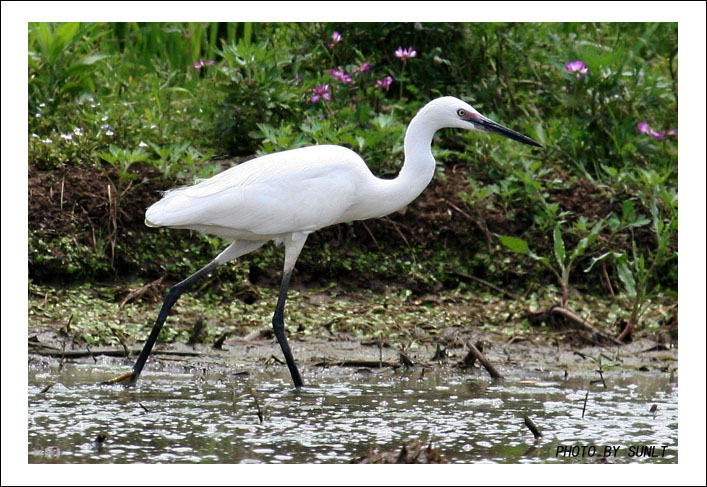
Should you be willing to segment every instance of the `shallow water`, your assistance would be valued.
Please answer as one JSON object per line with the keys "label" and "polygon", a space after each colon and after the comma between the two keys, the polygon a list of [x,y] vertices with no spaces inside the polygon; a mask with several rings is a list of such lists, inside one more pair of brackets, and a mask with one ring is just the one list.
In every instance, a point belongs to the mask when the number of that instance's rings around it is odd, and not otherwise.
{"label": "shallow water", "polygon": [[[502,383],[493,383],[484,372],[466,373],[455,370],[370,371],[338,368],[305,370],[306,386],[298,394],[293,388],[285,368],[271,367],[244,377],[145,372],[136,387],[100,387],[95,383],[125,371],[121,368],[66,364],[60,372],[56,366],[30,368],[28,391],[28,461],[36,463],[342,463],[367,453],[372,446],[394,450],[416,438],[432,443],[451,463],[585,463],[598,461],[608,447],[619,447],[618,456],[608,458],[610,462],[678,463],[678,389],[666,375],[616,372],[605,375],[607,387],[590,383],[594,376],[565,377],[560,373],[508,378]],[[529,416],[545,435],[537,444],[524,424],[523,415]],[[634,455],[654,445],[652,457]],[[568,457],[557,450],[564,446],[578,455]],[[261,425],[251,387],[264,417]],[[581,412],[589,390],[584,419]]]}

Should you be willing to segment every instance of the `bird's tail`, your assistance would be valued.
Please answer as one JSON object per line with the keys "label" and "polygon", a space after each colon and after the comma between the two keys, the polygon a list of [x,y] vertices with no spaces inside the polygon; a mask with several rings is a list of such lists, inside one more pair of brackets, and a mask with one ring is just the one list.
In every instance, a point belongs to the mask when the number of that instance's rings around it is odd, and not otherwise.
{"label": "bird's tail", "polygon": [[147,208],[145,215],[145,224],[149,227],[170,227],[181,226],[189,224],[193,219],[194,206],[187,195],[185,195],[182,187],[165,193],[162,199]]}

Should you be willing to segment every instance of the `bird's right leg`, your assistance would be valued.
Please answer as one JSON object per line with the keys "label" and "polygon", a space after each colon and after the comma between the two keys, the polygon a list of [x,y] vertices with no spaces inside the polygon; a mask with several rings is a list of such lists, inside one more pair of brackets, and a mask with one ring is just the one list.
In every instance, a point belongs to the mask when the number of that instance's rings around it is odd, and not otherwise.
{"label": "bird's right leg", "polygon": [[213,270],[219,265],[234,259],[250,252],[262,246],[264,242],[256,242],[241,241],[234,242],[206,266],[171,288],[164,301],[161,310],[149,336],[136,362],[131,371],[109,380],[101,383],[101,385],[107,385],[119,383],[126,383],[131,384],[135,382],[141,373],[169,313],[171,309],[183,292],[187,290],[193,283]]}
{"label": "bird's right leg", "polygon": [[280,345],[294,384],[298,390],[303,386],[303,382],[287,340],[284,322],[284,308],[292,272],[297,259],[303,247],[307,237],[304,235],[296,239],[290,236],[285,240],[285,255],[284,272],[280,291],[274,315],[272,321],[274,333]]}

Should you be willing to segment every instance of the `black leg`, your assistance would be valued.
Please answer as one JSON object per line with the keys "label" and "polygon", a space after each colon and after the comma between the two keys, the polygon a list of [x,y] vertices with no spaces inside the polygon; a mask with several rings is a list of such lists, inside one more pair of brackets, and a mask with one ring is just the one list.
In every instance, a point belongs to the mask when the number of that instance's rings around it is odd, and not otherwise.
{"label": "black leg", "polygon": [[124,382],[134,383],[138,378],[156,341],[170,310],[183,292],[187,290],[191,284],[210,272],[219,265],[219,261],[215,260],[210,263],[195,273],[171,288],[165,299],[162,307],[155,324],[131,372],[122,375],[102,383],[104,385],[119,383]]}
{"label": "black leg", "polygon": [[287,340],[284,324],[284,308],[291,275],[291,271],[284,273],[279,296],[275,312],[272,321],[274,333],[281,347],[283,353],[293,381],[296,388],[301,388],[303,383],[292,353]]}

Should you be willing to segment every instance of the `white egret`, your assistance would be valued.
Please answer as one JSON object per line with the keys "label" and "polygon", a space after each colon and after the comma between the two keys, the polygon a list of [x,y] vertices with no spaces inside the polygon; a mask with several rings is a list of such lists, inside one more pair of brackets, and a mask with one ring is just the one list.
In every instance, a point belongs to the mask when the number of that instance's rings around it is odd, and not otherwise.
{"label": "white egret", "polygon": [[269,154],[240,164],[192,186],[174,189],[165,193],[162,199],[147,209],[145,223],[151,227],[166,227],[188,229],[220,237],[230,242],[229,246],[207,265],[170,289],[150,335],[132,371],[110,380],[105,383],[135,382],[139,376],[170,310],[181,294],[194,282],[220,265],[253,251],[272,240],[285,246],[284,271],[279,295],[272,322],[275,335],[280,345],[295,386],[300,389],[303,383],[286,337],[284,325],[284,308],[292,271],[309,234],[321,228],[343,222],[382,217],[403,208],[415,199],[431,181],[436,167],[430,146],[435,132],[444,128],[458,128],[496,133],[523,143],[540,147],[534,140],[484,117],[468,104],[454,97],[443,97],[431,101],[421,109],[409,124],[404,139],[404,165],[395,179],[380,179],[373,175],[361,157],[347,148],[331,145],[320,145]]}

